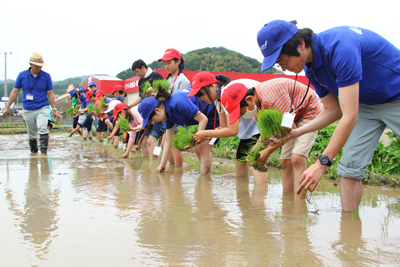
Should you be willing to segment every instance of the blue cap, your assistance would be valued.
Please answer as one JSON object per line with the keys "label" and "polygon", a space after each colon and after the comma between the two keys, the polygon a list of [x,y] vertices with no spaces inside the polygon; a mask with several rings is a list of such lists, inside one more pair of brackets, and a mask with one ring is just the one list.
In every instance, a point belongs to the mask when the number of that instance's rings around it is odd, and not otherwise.
{"label": "blue cap", "polygon": [[93,82],[90,82],[88,86],[91,87],[91,86],[95,86],[97,85]]}
{"label": "blue cap", "polygon": [[82,92],[86,91],[85,90],[84,87],[79,87],[79,91]]}
{"label": "blue cap", "polygon": [[72,99],[73,95],[78,91],[75,89],[73,89],[69,91],[69,93]]}
{"label": "blue cap", "polygon": [[273,67],[273,66],[277,61],[281,52],[283,45],[287,42],[297,33],[298,29],[296,25],[292,23],[281,20],[274,20],[269,23],[265,24],[262,29],[258,32],[257,37],[258,44],[261,51],[264,57],[263,63],[262,64],[261,71],[267,70]]}
{"label": "blue cap", "polygon": [[147,125],[149,118],[150,114],[155,110],[157,106],[159,101],[157,100],[153,97],[147,97],[141,101],[138,107],[138,111],[141,116],[142,116],[143,120],[142,127],[144,127]]}

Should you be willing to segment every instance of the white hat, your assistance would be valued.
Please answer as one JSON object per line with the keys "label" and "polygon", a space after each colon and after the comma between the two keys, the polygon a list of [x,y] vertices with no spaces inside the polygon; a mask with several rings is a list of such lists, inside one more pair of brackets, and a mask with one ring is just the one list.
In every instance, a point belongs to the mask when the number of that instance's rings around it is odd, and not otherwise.
{"label": "white hat", "polygon": [[112,112],[115,106],[116,105],[122,102],[118,100],[113,100],[109,103],[108,108],[104,113],[107,113]]}

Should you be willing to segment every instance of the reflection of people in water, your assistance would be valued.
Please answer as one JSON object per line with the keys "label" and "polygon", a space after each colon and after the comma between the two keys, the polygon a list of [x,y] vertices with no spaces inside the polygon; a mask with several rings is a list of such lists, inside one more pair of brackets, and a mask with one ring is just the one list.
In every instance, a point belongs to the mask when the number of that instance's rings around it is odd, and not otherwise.
{"label": "reflection of people in water", "polygon": [[26,185],[25,194],[25,205],[22,211],[15,210],[14,213],[20,216],[18,219],[24,239],[29,241],[34,245],[36,252],[36,256],[40,259],[45,258],[45,255],[49,253],[49,248],[54,236],[54,231],[58,228],[57,225],[58,219],[56,215],[56,210],[58,206],[58,201],[60,192],[51,188],[51,182],[49,178],[50,171],[49,166],[50,157],[44,158],[30,158],[29,167],[29,178]]}

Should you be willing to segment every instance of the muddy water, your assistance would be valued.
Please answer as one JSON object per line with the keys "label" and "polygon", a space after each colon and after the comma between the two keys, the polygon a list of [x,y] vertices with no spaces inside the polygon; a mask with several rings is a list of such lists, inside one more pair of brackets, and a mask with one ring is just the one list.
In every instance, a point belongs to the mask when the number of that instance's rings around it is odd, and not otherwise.
{"label": "muddy water", "polygon": [[29,154],[26,135],[0,136],[0,266],[209,266],[368,266],[375,265],[400,266],[400,215],[399,192],[389,188],[365,186],[359,214],[341,213],[339,190],[334,181],[324,180],[308,201],[294,201],[292,194],[282,194],[281,173],[278,169],[269,170],[270,180],[268,185],[258,186],[253,184],[253,178],[235,178],[234,162],[215,160],[212,175],[203,176],[198,173],[199,166],[192,154],[185,154],[185,168],[169,168],[166,173],[156,174],[157,163],[133,155],[129,160],[120,160],[121,151],[104,144],[84,143],[78,139],[69,139],[60,135],[51,137],[49,157],[33,156]]}

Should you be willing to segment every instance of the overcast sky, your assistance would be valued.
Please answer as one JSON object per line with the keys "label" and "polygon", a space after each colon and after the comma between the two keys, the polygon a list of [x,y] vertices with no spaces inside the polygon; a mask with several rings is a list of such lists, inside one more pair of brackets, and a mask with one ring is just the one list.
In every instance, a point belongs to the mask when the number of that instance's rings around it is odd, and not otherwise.
{"label": "overcast sky", "polygon": [[161,1],[157,0],[127,1],[87,1],[83,0],[57,1],[4,1],[0,2],[0,23],[2,36],[0,46],[0,80],[4,80],[4,51],[13,53],[7,56],[7,78],[15,80],[19,72],[30,67],[24,60],[28,60],[33,52],[40,52],[48,64],[42,68],[51,74],[54,81],[62,80],[71,77],[94,74],[108,74],[113,76],[130,67],[134,60],[141,59],[148,63],[161,57],[167,48],[175,48],[183,54],[200,48],[221,46],[262,61],[262,56],[257,45],[256,38],[257,33],[264,24],[274,19],[297,20],[299,28],[307,27],[319,32],[335,26],[346,25],[362,27],[375,31],[400,48],[400,15],[395,1],[356,1],[352,0],[318,1],[286,1],[282,0],[266,1],[221,1],[215,0],[189,1]]}

